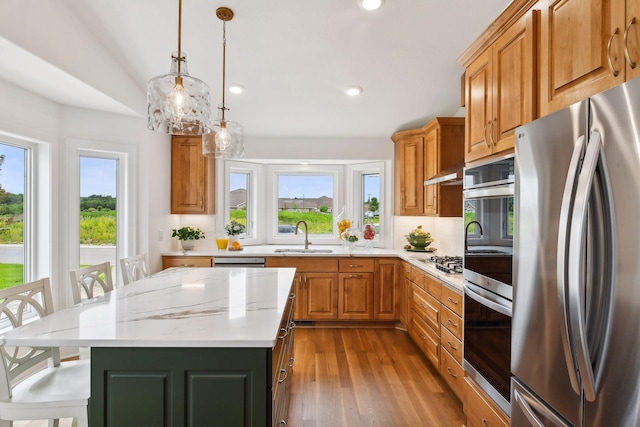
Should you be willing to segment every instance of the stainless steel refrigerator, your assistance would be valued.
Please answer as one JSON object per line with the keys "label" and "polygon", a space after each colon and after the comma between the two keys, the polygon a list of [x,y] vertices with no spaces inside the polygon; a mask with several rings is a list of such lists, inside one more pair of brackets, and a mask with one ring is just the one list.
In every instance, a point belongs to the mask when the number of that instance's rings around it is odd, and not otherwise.
{"label": "stainless steel refrigerator", "polygon": [[516,129],[516,160],[514,278],[511,361],[511,418],[513,426],[640,426],[640,79],[635,79],[565,109]]}

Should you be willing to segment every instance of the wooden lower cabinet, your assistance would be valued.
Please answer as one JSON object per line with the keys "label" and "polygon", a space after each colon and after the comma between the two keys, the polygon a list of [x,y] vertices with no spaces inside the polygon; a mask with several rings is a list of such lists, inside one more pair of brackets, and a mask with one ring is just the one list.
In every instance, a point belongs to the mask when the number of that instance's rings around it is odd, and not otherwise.
{"label": "wooden lower cabinet", "polygon": [[472,379],[465,377],[463,387],[463,400],[464,412],[467,418],[467,427],[509,427],[510,421],[506,414],[500,410]]}
{"label": "wooden lower cabinet", "polygon": [[359,320],[369,320],[373,319],[373,273],[339,273],[338,303],[338,318],[342,319]]}
{"label": "wooden lower cabinet", "polygon": [[374,300],[374,319],[381,320],[397,320],[399,311],[397,308],[398,304],[397,301],[401,294],[400,287],[400,264],[398,260],[393,258],[385,259],[375,259],[374,288],[373,296]]}
{"label": "wooden lower cabinet", "polygon": [[338,273],[299,273],[301,286],[298,289],[299,293],[300,317],[295,320],[332,320],[338,318]]}
{"label": "wooden lower cabinet", "polygon": [[214,256],[162,256],[162,261],[163,269],[174,267],[214,267]]}
{"label": "wooden lower cabinet", "polygon": [[449,386],[460,400],[464,399],[463,393],[465,373],[464,369],[462,367],[448,352],[441,349],[440,356],[440,364],[439,369],[441,374]]}

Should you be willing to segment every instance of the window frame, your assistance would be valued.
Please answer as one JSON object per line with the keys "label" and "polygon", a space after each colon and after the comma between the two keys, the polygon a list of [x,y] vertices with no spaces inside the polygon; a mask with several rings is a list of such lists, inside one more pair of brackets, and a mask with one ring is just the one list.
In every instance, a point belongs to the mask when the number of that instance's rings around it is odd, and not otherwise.
{"label": "window frame", "polygon": [[[278,233],[277,207],[278,199],[278,176],[300,174],[325,175],[330,174],[334,176],[334,188],[332,212],[335,218],[346,204],[350,215],[363,217],[360,197],[363,197],[362,175],[374,173],[379,175],[380,187],[379,201],[380,231],[373,242],[373,247],[384,247],[386,241],[391,238],[391,221],[393,213],[391,181],[386,178],[386,171],[390,169],[390,161],[376,161],[345,164],[330,163],[310,165],[294,164],[268,163],[257,160],[253,161],[235,160],[219,160],[223,163],[217,169],[217,181],[223,184],[224,191],[218,191],[217,198],[218,213],[216,217],[216,231],[221,231],[229,221],[230,173],[242,172],[251,174],[251,184],[254,191],[248,197],[249,209],[253,218],[251,230],[247,235],[241,236],[242,244],[247,245],[269,244],[278,245],[301,244],[301,236],[289,233]],[[341,241],[337,237],[336,225],[334,220],[332,235],[311,235],[310,240],[316,245],[340,245]]]}
{"label": "window frame", "polygon": [[[135,168],[137,151],[137,147],[133,145],[82,140],[70,140],[69,161],[69,199],[68,234],[69,238],[68,247],[68,271],[79,268],[80,250],[79,236],[80,220],[80,157],[89,157],[109,159],[114,159],[118,161],[117,172],[117,194],[116,217],[117,228],[116,245],[116,263],[112,266],[113,272],[114,286],[121,286],[121,276],[119,262],[122,258],[136,254],[138,250],[136,218],[137,207],[135,201],[137,197]],[[67,286],[64,291],[66,304],[71,304],[71,288]]]}

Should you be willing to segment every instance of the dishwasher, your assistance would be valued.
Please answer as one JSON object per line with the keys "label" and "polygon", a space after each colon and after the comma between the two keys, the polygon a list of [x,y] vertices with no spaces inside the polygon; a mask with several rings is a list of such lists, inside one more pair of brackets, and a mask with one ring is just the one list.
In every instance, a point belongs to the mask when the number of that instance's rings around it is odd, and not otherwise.
{"label": "dishwasher", "polygon": [[214,257],[214,267],[219,268],[265,268],[265,257]]}

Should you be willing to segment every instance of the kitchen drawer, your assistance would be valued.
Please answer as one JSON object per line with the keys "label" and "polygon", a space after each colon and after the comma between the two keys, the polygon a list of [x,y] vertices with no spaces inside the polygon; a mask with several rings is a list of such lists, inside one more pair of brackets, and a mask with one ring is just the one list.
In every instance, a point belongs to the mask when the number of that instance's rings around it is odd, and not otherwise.
{"label": "kitchen drawer", "polygon": [[424,321],[439,335],[440,327],[440,302],[413,284],[413,292],[412,296],[411,307],[420,318]]}
{"label": "kitchen drawer", "polygon": [[333,273],[338,271],[338,258],[312,257],[303,257],[284,256],[280,257],[266,257],[266,267],[296,267],[298,273],[303,272]]}
{"label": "kitchen drawer", "polygon": [[462,340],[462,336],[463,328],[462,319],[449,309],[443,305],[440,313],[442,325],[450,331],[454,336],[460,340]]}
{"label": "kitchen drawer", "polygon": [[464,379],[465,373],[461,365],[447,352],[441,352],[440,365],[440,372],[443,377],[449,386],[460,400],[462,400],[464,396]]}
{"label": "kitchen drawer", "polygon": [[371,258],[349,258],[347,259],[339,259],[339,272],[343,273],[354,272],[367,272],[374,273],[374,260]]}
{"label": "kitchen drawer", "polygon": [[439,301],[441,297],[441,288],[443,288],[442,284],[437,280],[428,274],[425,277],[425,290],[431,295]]}
{"label": "kitchen drawer", "polygon": [[174,267],[213,267],[214,263],[214,257],[208,256],[162,256],[163,269]]}
{"label": "kitchen drawer", "polygon": [[410,333],[413,339],[433,365],[437,368],[439,367],[440,340],[436,332],[435,332],[413,311],[411,318],[411,324]]}
{"label": "kitchen drawer", "polygon": [[441,300],[442,304],[450,309],[459,316],[462,317],[462,303],[463,299],[461,294],[446,286],[442,286],[442,291]]}
{"label": "kitchen drawer", "polygon": [[464,412],[467,417],[467,426],[480,427],[509,427],[509,419],[480,389],[469,377],[465,377],[464,382],[463,392]]}
{"label": "kitchen drawer", "polygon": [[411,265],[406,262],[402,262],[401,264],[402,272],[403,277],[410,280],[411,278]]}
{"label": "kitchen drawer", "polygon": [[463,346],[461,341],[456,337],[446,328],[441,328],[441,344],[444,349],[453,356],[454,359],[460,364],[462,364],[463,356]]}
{"label": "kitchen drawer", "polygon": [[426,273],[418,268],[412,266],[411,269],[411,276],[410,280],[419,287],[423,289],[425,289],[425,281]]}

